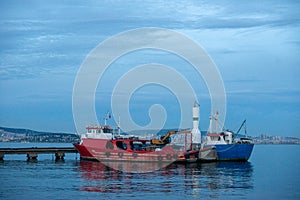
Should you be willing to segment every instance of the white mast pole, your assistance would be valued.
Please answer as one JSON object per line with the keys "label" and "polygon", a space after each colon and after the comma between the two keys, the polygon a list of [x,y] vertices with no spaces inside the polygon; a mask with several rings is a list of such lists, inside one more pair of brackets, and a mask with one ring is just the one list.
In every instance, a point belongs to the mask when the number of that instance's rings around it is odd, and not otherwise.
{"label": "white mast pole", "polygon": [[215,116],[216,124],[216,134],[218,134],[218,112],[216,112],[216,118]]}
{"label": "white mast pole", "polygon": [[196,144],[200,144],[201,142],[201,133],[199,129],[199,121],[200,115],[199,108],[200,108],[199,104],[195,101],[192,111],[193,115],[193,128],[191,134],[192,132],[192,143]]}
{"label": "white mast pole", "polygon": [[118,117],[118,134],[120,137],[120,114]]}
{"label": "white mast pole", "polygon": [[209,132],[212,133],[212,120],[213,116],[211,114],[210,119]]}

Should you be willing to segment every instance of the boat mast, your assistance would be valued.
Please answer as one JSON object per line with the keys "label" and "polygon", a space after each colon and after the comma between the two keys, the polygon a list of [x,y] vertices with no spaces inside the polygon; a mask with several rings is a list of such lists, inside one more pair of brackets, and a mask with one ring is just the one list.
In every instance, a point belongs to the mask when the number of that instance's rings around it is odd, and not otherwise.
{"label": "boat mast", "polygon": [[111,116],[109,112],[107,112],[106,116],[104,118],[104,125],[107,126],[107,121],[110,117],[111,119]]}
{"label": "boat mast", "polygon": [[118,134],[120,137],[120,114],[118,117]]}
{"label": "boat mast", "polygon": [[196,100],[192,109],[193,128],[191,132],[192,134],[191,140],[192,140],[191,144],[201,144],[201,133],[199,129],[199,122],[200,114],[199,109],[200,111],[200,106]]}
{"label": "boat mast", "polygon": [[216,126],[216,133],[218,133],[218,113],[217,111],[215,116]]}
{"label": "boat mast", "polygon": [[242,123],[237,132],[235,133],[238,134],[241,130],[243,126],[245,130],[244,129],[245,133],[245,137],[247,137],[246,124],[246,118]]}
{"label": "boat mast", "polygon": [[210,116],[209,119],[209,133],[212,133],[212,124],[211,119],[212,121],[212,116]]}
{"label": "boat mast", "polygon": [[215,121],[214,125],[215,123],[215,132],[217,135],[218,131],[218,113],[217,111],[215,115],[211,115],[210,118],[210,124],[209,129],[210,133],[213,133],[213,119]]}

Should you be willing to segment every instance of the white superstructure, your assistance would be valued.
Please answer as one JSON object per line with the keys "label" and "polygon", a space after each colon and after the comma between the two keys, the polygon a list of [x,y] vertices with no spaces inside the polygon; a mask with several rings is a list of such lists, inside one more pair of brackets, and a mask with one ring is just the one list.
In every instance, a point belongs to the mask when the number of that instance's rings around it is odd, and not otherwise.
{"label": "white superstructure", "polygon": [[193,115],[193,121],[192,138],[192,143],[195,144],[201,144],[201,133],[199,129],[199,117],[200,119],[199,111],[200,105],[195,101],[192,111]]}
{"label": "white superstructure", "polygon": [[109,140],[113,138],[113,129],[109,126],[105,125],[107,126],[90,126],[86,127],[87,131],[83,136],[82,134],[82,138],[86,138],[101,139],[105,139]]}

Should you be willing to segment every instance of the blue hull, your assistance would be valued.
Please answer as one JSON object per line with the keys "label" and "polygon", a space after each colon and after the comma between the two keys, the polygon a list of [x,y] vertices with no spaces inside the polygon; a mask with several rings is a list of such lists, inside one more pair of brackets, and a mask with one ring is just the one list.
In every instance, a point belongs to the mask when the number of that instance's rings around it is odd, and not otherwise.
{"label": "blue hull", "polygon": [[253,148],[254,144],[226,144],[224,145],[215,145],[217,153],[217,160],[224,161],[246,161],[250,158]]}

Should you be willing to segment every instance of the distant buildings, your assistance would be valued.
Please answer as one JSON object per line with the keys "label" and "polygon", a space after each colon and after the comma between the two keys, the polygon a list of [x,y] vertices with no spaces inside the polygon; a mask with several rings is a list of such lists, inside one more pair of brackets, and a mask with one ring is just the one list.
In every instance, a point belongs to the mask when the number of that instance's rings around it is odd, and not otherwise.
{"label": "distant buildings", "polygon": [[0,129],[0,142],[35,142],[54,143],[75,143],[80,141],[80,140],[79,136],[75,134],[61,133],[40,133],[40,134],[35,132],[34,134],[30,133],[19,133],[14,128],[14,132],[10,132],[5,129]]}
{"label": "distant buildings", "polygon": [[300,139],[298,138],[293,137],[275,136],[271,136],[264,134],[262,134],[256,137],[251,137],[252,140],[253,138],[254,143],[259,144],[300,144]]}

